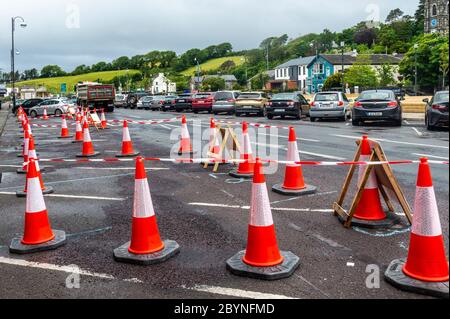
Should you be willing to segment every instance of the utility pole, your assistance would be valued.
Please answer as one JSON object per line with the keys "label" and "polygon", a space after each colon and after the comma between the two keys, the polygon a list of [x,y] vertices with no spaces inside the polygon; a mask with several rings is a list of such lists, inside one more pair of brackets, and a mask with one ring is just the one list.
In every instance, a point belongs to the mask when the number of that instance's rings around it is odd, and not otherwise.
{"label": "utility pole", "polygon": [[15,24],[16,20],[21,20],[21,22],[20,26],[24,29],[27,25],[22,17],[18,16],[16,17],[11,18],[11,29],[12,37],[11,58],[11,81],[12,85],[13,103],[13,110],[15,110],[16,106],[16,102],[15,83],[15,41],[14,37],[15,31]]}
{"label": "utility pole", "polygon": [[345,43],[343,40],[340,44],[341,48],[341,58],[342,82],[342,93],[345,94],[345,77],[344,60],[344,55]]}
{"label": "utility pole", "polygon": [[418,93],[418,69],[417,54],[418,44],[414,44],[415,56],[415,81],[414,88],[415,94],[417,97]]}

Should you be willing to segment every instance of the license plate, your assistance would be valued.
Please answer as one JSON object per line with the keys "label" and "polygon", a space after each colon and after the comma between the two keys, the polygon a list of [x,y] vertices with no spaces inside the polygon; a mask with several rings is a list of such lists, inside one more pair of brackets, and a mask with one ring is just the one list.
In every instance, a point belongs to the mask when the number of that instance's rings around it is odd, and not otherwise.
{"label": "license plate", "polygon": [[283,112],[286,110],[282,109],[275,109],[275,112]]}
{"label": "license plate", "polygon": [[323,104],[322,103],[321,108],[330,108],[333,106],[330,104]]}
{"label": "license plate", "polygon": [[381,112],[368,112],[368,114],[367,112],[368,116],[379,117],[383,115],[383,113]]}
{"label": "license plate", "polygon": [[197,102],[200,104],[204,104],[206,102],[202,101]]}
{"label": "license plate", "polygon": [[180,100],[177,102],[182,103],[186,102],[184,101],[186,100]]}
{"label": "license plate", "polygon": [[242,108],[246,109],[250,109],[253,107],[251,106],[245,106]]}

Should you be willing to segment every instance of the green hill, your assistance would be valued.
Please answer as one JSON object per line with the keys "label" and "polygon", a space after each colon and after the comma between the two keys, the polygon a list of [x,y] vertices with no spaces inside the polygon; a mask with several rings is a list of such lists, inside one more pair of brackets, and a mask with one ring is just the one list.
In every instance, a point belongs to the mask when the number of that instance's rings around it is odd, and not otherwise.
{"label": "green hill", "polygon": [[45,86],[48,91],[55,93],[60,93],[60,88],[62,83],[67,83],[67,91],[72,91],[74,86],[79,82],[85,81],[94,82],[98,81],[100,82],[107,81],[111,81],[115,77],[129,74],[130,75],[140,72],[137,70],[120,70],[116,71],[96,72],[81,75],[73,76],[68,76],[52,78],[43,78],[25,81],[19,82],[16,84],[18,87],[27,86],[36,86],[34,87]]}
{"label": "green hill", "polygon": [[[237,66],[242,65],[244,62],[244,56],[232,56],[230,57],[224,57],[210,60],[202,64],[200,64],[200,67],[202,71],[211,71],[219,69],[221,65],[225,62],[230,60],[234,62]],[[195,66],[194,66],[182,72],[181,73],[186,76],[191,76],[195,75],[197,71],[197,67]]]}

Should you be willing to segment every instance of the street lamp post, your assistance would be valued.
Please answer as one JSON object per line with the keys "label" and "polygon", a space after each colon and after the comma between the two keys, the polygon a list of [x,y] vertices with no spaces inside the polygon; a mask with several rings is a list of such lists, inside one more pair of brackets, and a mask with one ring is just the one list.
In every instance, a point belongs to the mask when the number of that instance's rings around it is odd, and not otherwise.
{"label": "street lamp post", "polygon": [[20,17],[21,16],[17,16],[12,18],[11,19],[12,40],[11,57],[11,80],[12,84],[13,104],[13,110],[15,110],[16,104],[15,82],[15,41],[14,37],[15,31],[15,24],[16,20],[20,20],[21,21],[20,26],[24,29],[27,25],[25,22],[24,18]]}
{"label": "street lamp post", "polygon": [[343,40],[340,44],[341,48],[341,60],[342,66],[341,64],[342,76],[342,93],[345,94],[345,77],[344,60],[344,55],[345,43]]}
{"label": "street lamp post", "polygon": [[415,81],[414,88],[415,94],[417,97],[418,93],[418,71],[417,54],[418,44],[414,44],[415,56]]}

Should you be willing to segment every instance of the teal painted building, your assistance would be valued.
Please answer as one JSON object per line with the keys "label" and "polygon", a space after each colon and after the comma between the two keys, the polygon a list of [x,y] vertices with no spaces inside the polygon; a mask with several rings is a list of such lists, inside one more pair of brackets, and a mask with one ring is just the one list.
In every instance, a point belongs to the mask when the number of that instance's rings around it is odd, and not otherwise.
{"label": "teal painted building", "polygon": [[335,73],[335,68],[333,64],[321,55],[315,57],[315,58],[308,66],[308,72],[307,87],[308,92],[312,94],[321,91],[324,84],[327,78]]}

